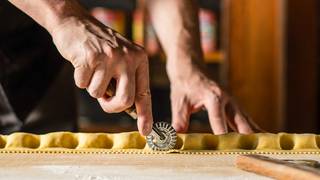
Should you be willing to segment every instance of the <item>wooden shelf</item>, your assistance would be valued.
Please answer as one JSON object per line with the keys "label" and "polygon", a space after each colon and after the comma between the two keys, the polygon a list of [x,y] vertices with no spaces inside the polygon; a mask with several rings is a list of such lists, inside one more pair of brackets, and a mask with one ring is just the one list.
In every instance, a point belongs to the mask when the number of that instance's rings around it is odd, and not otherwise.
{"label": "wooden shelf", "polygon": [[223,63],[223,62],[225,58],[225,57],[224,53],[220,51],[215,51],[217,52],[208,53],[204,55],[204,59],[205,63],[211,64],[212,63]]}

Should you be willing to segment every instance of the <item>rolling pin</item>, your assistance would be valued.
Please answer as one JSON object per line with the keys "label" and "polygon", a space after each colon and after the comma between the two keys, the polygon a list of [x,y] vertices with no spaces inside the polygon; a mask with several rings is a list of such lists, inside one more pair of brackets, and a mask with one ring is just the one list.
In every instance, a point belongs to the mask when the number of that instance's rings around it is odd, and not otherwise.
{"label": "rolling pin", "polygon": [[[320,172],[318,168],[314,168],[318,166],[318,162],[311,160],[281,160],[259,155],[241,155],[236,158],[235,166],[243,170],[251,172],[265,176],[281,180],[299,180],[303,179],[314,180],[320,180]],[[297,163],[293,162],[297,161]],[[305,161],[305,163],[301,162]]]}
{"label": "rolling pin", "polygon": [[[111,97],[114,96],[114,95],[116,91],[116,81],[115,79],[111,79],[111,80],[108,87],[106,91],[106,94]],[[131,107],[125,110],[126,113],[134,119],[137,119],[137,114],[136,110],[135,105],[132,105]]]}

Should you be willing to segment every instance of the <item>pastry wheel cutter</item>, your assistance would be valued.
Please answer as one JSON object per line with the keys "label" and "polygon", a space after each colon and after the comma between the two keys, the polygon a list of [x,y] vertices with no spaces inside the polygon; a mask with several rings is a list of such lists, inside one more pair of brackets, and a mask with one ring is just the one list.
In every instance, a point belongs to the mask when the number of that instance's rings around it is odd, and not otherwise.
{"label": "pastry wheel cutter", "polygon": [[[177,137],[175,129],[168,123],[166,122],[158,122],[153,124],[152,130],[150,134],[146,137],[146,141],[148,145],[152,150],[161,151],[166,151],[174,148],[175,146]],[[108,87],[106,92],[108,96],[114,96],[114,94],[116,90],[116,85],[115,87],[116,81],[112,79]],[[134,119],[137,119],[137,114],[135,106],[134,105],[124,111]]]}

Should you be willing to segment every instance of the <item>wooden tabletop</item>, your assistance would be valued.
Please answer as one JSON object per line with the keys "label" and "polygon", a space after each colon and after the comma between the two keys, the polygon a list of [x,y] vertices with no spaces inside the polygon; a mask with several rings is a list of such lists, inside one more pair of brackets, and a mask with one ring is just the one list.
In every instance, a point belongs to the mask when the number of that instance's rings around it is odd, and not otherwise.
{"label": "wooden tabletop", "polygon": [[[193,155],[171,154],[152,155],[152,154],[145,155],[139,154],[0,154],[0,179],[57,179],[61,180],[68,179],[87,179],[91,180],[110,179],[165,179],[210,179],[214,178],[219,179],[225,178],[232,179],[267,179],[267,178],[237,169],[234,165],[235,155]],[[285,158],[316,159],[320,160],[319,155],[275,155],[272,157]]]}
{"label": "wooden tabletop", "polygon": [[165,178],[172,179],[207,179],[228,177],[236,179],[241,179],[245,177],[251,177],[258,178],[259,176],[236,169],[233,165],[233,157],[224,156],[192,155],[181,155],[177,154],[159,155],[114,154],[102,154],[98,155],[86,154],[0,154],[0,175],[6,179],[67,179],[128,179],[161,179]]}

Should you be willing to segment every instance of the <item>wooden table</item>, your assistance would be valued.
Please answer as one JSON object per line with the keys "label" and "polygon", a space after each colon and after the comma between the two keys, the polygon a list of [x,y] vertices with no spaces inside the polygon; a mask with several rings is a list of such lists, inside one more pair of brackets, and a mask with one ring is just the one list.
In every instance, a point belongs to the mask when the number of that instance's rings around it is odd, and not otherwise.
{"label": "wooden table", "polygon": [[[214,179],[269,179],[264,177],[237,169],[234,165],[235,155],[199,155],[177,154],[19,154],[5,154],[0,154],[0,179],[57,179],[61,180],[68,179],[84,180],[125,179]],[[271,155],[271,157],[290,159],[307,159],[320,160],[320,155]]]}

